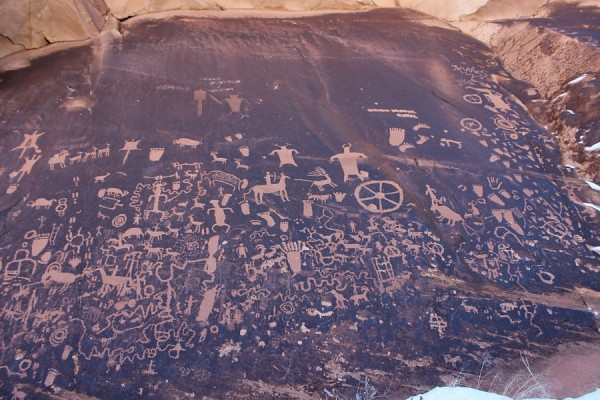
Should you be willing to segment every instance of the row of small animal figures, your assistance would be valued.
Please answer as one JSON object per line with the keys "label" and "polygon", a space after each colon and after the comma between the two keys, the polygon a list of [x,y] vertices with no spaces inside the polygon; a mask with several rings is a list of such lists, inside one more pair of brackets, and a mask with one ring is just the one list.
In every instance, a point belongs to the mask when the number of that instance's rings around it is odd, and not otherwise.
{"label": "row of small animal figures", "polygon": [[[67,150],[62,150],[52,156],[48,161],[51,172],[55,169],[57,165],[62,168],[66,168],[67,166],[82,162],[86,162],[91,159],[101,158],[110,156],[110,145],[108,142],[102,149],[94,146],[88,151],[78,151],[73,155]],[[174,144],[180,147],[186,147],[191,149],[195,149],[203,143],[201,141],[187,138],[179,138],[172,141]],[[218,157],[216,152],[212,151],[211,155],[213,162],[220,163],[228,162],[226,158]],[[251,150],[246,146],[241,146],[239,150],[242,156],[247,157]],[[247,169],[250,167],[246,165],[243,165],[238,158],[236,161],[238,168]],[[120,150],[127,150],[126,147]]]}
{"label": "row of small animal figures", "polygon": [[[67,150],[62,150],[52,156],[48,162],[50,170],[54,170],[57,165],[64,169],[68,165],[72,165],[77,163],[86,162],[91,159],[101,158],[110,156],[110,144],[107,143],[104,148],[100,148],[93,146],[91,150],[87,151],[78,151],[75,155],[71,156],[71,153]],[[193,139],[185,138],[178,138],[173,141],[173,144],[182,147],[187,147],[193,149],[202,144],[202,142]]]}

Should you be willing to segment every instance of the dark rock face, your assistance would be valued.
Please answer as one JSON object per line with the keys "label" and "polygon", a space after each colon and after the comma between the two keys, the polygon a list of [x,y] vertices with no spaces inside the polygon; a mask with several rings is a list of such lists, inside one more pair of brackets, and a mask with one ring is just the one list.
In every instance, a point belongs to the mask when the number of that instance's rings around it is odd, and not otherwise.
{"label": "dark rock face", "polygon": [[[597,8],[580,4],[567,4],[555,3],[549,7],[546,17],[523,20],[507,20],[475,25],[471,28],[462,26],[465,30],[489,44],[504,66],[513,76],[530,83],[537,89],[539,96],[521,96],[528,109],[541,121],[559,136],[564,163],[572,165],[582,178],[598,182],[600,178],[600,152],[588,150],[600,140],[600,134],[597,126],[599,119],[598,84],[597,79],[600,74],[600,13]],[[514,87],[512,80],[509,84]]]}
{"label": "dark rock face", "polygon": [[557,140],[528,116],[497,81],[508,77],[480,44],[454,31],[423,25],[403,11],[375,12],[296,19],[221,20],[186,17],[126,23],[122,40],[104,46],[80,47],[35,60],[28,69],[3,74],[0,89],[0,163],[2,340],[0,393],[17,397],[32,393],[42,398],[65,389],[101,398],[186,398],[192,395],[219,398],[317,398],[325,386],[354,385],[365,374],[400,397],[418,385],[438,385],[460,370],[477,375],[486,356],[501,364],[524,352],[532,357],[547,355],[560,343],[599,340],[597,324],[577,290],[600,291],[598,257],[588,249],[599,235],[596,209],[577,200],[587,186],[574,179],[561,164]]}

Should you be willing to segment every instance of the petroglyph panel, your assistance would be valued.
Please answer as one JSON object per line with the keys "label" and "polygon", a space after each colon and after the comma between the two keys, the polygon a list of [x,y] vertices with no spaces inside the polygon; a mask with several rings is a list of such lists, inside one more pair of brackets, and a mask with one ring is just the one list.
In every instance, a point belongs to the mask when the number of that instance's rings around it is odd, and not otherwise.
{"label": "petroglyph panel", "polygon": [[[555,343],[599,339],[593,315],[585,309],[575,287],[598,291],[598,256],[587,248],[598,238],[598,222],[575,200],[581,187],[562,169],[555,139],[529,116],[492,77],[503,72],[478,44],[468,41],[456,51],[459,34],[402,19],[406,14],[376,12],[290,20],[224,21],[186,17],[127,25],[122,42],[109,45],[101,61],[87,46],[45,57],[43,73],[33,67],[2,76],[0,100],[23,103],[28,115],[0,113],[0,203],[3,217],[0,227],[0,394],[21,398],[72,389],[99,397],[147,398],[159,393],[236,398],[230,393],[244,394],[243,382],[261,380],[277,386],[296,385],[315,397],[333,376],[350,385],[362,371],[373,371],[394,390],[401,390],[395,376],[433,385],[441,382],[444,369],[478,373],[477,359],[492,348],[497,361],[510,361],[521,351],[544,356]],[[53,88],[42,90],[63,100],[72,90],[94,94],[90,110],[69,111],[21,94],[41,87],[40,80]],[[92,81],[72,59],[103,71]],[[444,72],[444,83],[424,67],[434,64]],[[342,20],[333,31],[323,18]],[[413,375],[418,368],[427,371],[427,379]],[[371,46],[372,34],[382,45]]]}

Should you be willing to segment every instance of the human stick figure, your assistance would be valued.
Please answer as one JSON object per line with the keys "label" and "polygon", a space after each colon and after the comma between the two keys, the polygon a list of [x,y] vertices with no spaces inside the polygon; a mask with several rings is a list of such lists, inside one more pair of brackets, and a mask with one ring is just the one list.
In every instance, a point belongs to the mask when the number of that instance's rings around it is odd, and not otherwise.
{"label": "human stick figure", "polygon": [[9,175],[12,178],[16,178],[18,183],[22,179],[24,175],[30,174],[34,165],[41,159],[41,155],[34,154],[33,156],[29,157],[25,157],[24,163],[18,171],[14,172]]}
{"label": "human stick figure", "polygon": [[225,208],[221,207],[218,200],[211,200],[210,202],[213,207],[206,211],[210,214],[213,211],[216,223],[212,227],[213,232],[216,232],[215,227],[225,227],[227,232],[229,231],[230,225],[226,223],[226,216],[225,211],[233,212],[233,209],[227,207]]}
{"label": "human stick figure", "polygon": [[19,158],[23,158],[25,152],[29,149],[33,149],[35,153],[42,153],[37,144],[38,138],[45,134],[45,132],[34,131],[33,133],[29,134],[24,134],[24,138],[22,143],[10,151],[21,150],[21,155],[20,153]]}
{"label": "human stick figure", "polygon": [[297,165],[294,159],[294,154],[300,153],[295,149],[290,149],[285,145],[276,145],[280,148],[272,151],[269,155],[278,155],[280,162],[279,167],[282,167],[284,165],[290,165],[297,166]]}
{"label": "human stick figure", "polygon": [[358,161],[361,159],[367,159],[367,156],[365,154],[356,152],[350,152],[352,144],[345,144],[343,147],[344,151],[331,157],[330,162],[337,160],[340,164],[342,168],[344,176],[344,182],[347,182],[350,177],[358,177],[362,181],[369,176],[366,171],[359,171],[358,166]]}

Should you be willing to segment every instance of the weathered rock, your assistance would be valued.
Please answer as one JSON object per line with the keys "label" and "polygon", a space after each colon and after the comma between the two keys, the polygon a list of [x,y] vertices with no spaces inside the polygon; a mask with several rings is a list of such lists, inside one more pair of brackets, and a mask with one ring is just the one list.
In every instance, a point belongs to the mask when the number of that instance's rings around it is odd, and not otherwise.
{"label": "weathered rock", "polygon": [[0,35],[0,58],[18,52],[22,51],[26,49],[24,46],[20,45],[16,45],[7,37]]}
{"label": "weathered rock", "polygon": [[105,0],[108,7],[113,15],[120,19],[132,16],[155,12],[178,10],[220,10],[243,9],[268,10],[300,11],[315,10],[356,10],[373,5],[373,3],[353,0],[216,0],[173,0],[169,1],[155,0],[132,1],[128,0]]}
{"label": "weathered rock", "polygon": [[[598,111],[599,101],[594,91],[595,79],[600,73],[600,34],[597,29],[598,18],[598,8],[581,5],[576,6],[556,4],[545,8],[545,16],[524,21],[518,20],[510,20],[490,22],[478,21],[453,23],[464,32],[482,41],[492,48],[505,67],[514,77],[532,84],[542,96],[527,105],[538,119],[542,121],[561,137],[560,142],[565,163],[574,166],[582,177],[596,181],[600,180],[598,152],[585,150],[600,140],[597,134]],[[586,73],[588,78],[582,83],[572,86],[566,83]],[[588,85],[588,89],[583,90],[581,85]],[[580,89],[573,93],[572,89]]]}
{"label": "weathered rock", "polygon": [[[536,15],[543,11],[548,2],[539,0],[518,1],[510,0],[479,0],[475,1],[447,0],[307,0],[114,0],[26,0],[22,1],[0,0],[0,33],[18,46],[28,49],[37,48],[47,44],[63,41],[84,40],[96,35],[103,25],[102,17],[109,12],[119,20],[133,16],[164,11],[185,10],[238,10],[242,9],[299,11],[320,10],[358,10],[376,7],[406,7],[429,14],[442,19],[453,21],[464,19],[483,20],[509,18],[521,18]],[[21,47],[2,46],[0,51],[0,57],[18,51]]]}
{"label": "weathered rock", "polygon": [[559,135],[564,162],[574,167],[583,178],[592,182],[600,182],[600,103],[598,93],[600,93],[600,74],[583,74],[576,83],[568,83],[562,87],[562,93],[555,97],[549,103],[546,118],[552,130]]}
{"label": "weathered rock", "polygon": [[[0,77],[0,351],[0,396],[48,398],[63,388],[102,398],[318,398],[325,388],[354,388],[366,374],[395,399],[415,393],[407,386],[447,384],[460,374],[474,384],[492,356],[494,365],[509,365],[523,353],[531,359],[551,356],[561,343],[600,342],[595,298],[600,289],[598,201],[587,201],[590,188],[563,165],[556,137],[534,120],[507,88],[536,92],[530,85],[513,80],[487,47],[454,29],[441,27],[419,14],[398,9],[300,18],[223,19],[183,15],[132,18],[112,25],[91,42],[33,59],[28,67],[4,72]],[[589,82],[572,90],[584,99]]]}
{"label": "weathered rock", "polygon": [[94,1],[90,0],[29,0],[19,1],[1,0],[0,5],[1,14],[0,23],[0,35],[6,36],[14,45],[22,47],[4,48],[5,54],[12,50],[16,51],[20,48],[32,49],[40,47],[50,43],[61,41],[78,41],[92,38],[98,34],[104,23],[103,13],[107,11],[101,0]]}
{"label": "weathered rock", "polygon": [[591,44],[550,29],[539,27],[530,22],[510,21],[508,22],[491,22],[456,23],[462,30],[491,47],[511,74],[517,78],[530,83],[546,98],[550,98],[558,93],[566,82],[584,73],[600,73],[600,48]]}

